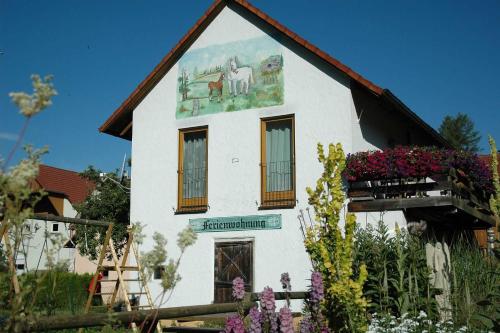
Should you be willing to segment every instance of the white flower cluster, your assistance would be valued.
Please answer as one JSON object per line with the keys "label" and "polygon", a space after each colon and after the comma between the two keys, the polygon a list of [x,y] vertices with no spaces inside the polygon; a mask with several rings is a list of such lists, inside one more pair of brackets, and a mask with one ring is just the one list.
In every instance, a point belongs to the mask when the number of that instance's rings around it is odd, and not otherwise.
{"label": "white flower cluster", "polygon": [[368,333],[490,333],[486,331],[474,329],[470,329],[465,326],[458,328],[451,321],[443,322],[434,322],[430,320],[425,312],[421,311],[417,317],[411,318],[408,314],[404,314],[402,317],[398,318],[388,315],[380,317],[374,314],[368,329]]}
{"label": "white flower cluster", "polygon": [[52,76],[47,76],[42,79],[39,75],[35,74],[31,76],[34,93],[32,95],[22,92],[13,92],[9,94],[12,100],[20,110],[20,113],[28,118],[38,113],[52,104],[51,98],[57,94],[57,92],[54,88],[51,82],[52,80]]}

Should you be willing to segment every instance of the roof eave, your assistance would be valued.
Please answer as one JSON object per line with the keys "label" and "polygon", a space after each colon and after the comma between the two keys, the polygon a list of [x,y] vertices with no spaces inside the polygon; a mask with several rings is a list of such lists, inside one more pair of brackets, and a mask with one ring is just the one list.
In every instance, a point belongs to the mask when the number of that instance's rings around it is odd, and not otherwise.
{"label": "roof eave", "polygon": [[408,107],[397,97],[388,89],[384,89],[381,95],[382,100],[386,101],[395,107],[401,112],[412,120],[423,129],[435,140],[440,143],[443,147],[448,148],[454,148],[447,140],[415,113]]}
{"label": "roof eave", "polygon": [[132,139],[132,128],[125,130],[127,126],[131,124],[132,120],[132,113],[142,100],[154,87],[176,62],[181,55],[186,51],[220,12],[226,6],[230,4],[235,4],[245,9],[257,18],[263,23],[269,25],[291,40],[300,45],[304,48],[363,86],[377,95],[381,94],[383,89],[360,75],[350,68],[290,30],[280,23],[246,1],[244,0],[216,0],[205,13],[153,70],[136,88],[122,104],[114,112],[99,129],[99,131],[105,133],[128,140]]}

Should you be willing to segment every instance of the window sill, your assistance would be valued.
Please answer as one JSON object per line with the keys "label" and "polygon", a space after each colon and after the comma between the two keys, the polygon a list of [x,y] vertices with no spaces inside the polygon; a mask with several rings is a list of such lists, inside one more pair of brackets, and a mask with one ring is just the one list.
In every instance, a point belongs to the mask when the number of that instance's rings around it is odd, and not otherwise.
{"label": "window sill", "polygon": [[295,208],[296,204],[296,200],[294,199],[292,200],[285,200],[266,202],[262,202],[260,206],[259,205],[258,210],[262,210],[283,209],[291,209]]}
{"label": "window sill", "polygon": [[196,207],[186,207],[178,208],[174,213],[175,215],[188,214],[196,214],[205,213],[208,211],[208,207],[206,206],[198,206]]}

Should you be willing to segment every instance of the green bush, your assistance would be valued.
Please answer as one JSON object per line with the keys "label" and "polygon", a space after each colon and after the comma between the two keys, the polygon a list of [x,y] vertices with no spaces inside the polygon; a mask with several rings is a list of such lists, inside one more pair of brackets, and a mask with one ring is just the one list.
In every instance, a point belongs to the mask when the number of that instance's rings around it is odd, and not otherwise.
{"label": "green bush", "polygon": [[[33,273],[24,274],[19,277],[21,288],[33,288],[32,303],[33,301],[33,310],[41,314],[52,315],[56,313],[69,313],[74,314],[80,312],[85,304],[88,296],[87,289],[92,278],[92,274],[79,274],[67,272],[55,271],[49,271],[47,272],[40,272],[36,275]],[[0,273],[0,308],[8,308],[10,303],[11,290],[9,276],[4,273]]]}
{"label": "green bush", "polygon": [[417,238],[410,235],[404,230],[396,232],[396,236],[390,236],[386,225],[381,220],[376,228],[370,225],[366,228],[358,228],[355,237],[355,262],[357,267],[364,263],[368,272],[368,278],[363,290],[365,297],[370,300],[370,313],[389,314],[399,317],[405,313],[416,315],[423,310],[435,319],[436,309],[431,289],[429,287],[429,270],[426,263],[425,248],[423,243]]}

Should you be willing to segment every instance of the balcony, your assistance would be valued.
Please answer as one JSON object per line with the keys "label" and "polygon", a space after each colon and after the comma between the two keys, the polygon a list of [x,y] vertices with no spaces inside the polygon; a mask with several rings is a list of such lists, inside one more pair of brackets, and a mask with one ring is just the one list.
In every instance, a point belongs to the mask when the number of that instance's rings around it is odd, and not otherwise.
{"label": "balcony", "polygon": [[449,227],[465,229],[485,229],[495,225],[496,220],[489,206],[489,198],[493,191],[490,168],[477,156],[470,153],[426,147],[397,147],[383,151],[361,152],[348,156],[345,174],[349,181],[347,193],[350,201],[347,208],[352,212],[371,212],[403,210],[408,221],[417,221],[424,220],[438,228],[446,231]]}

